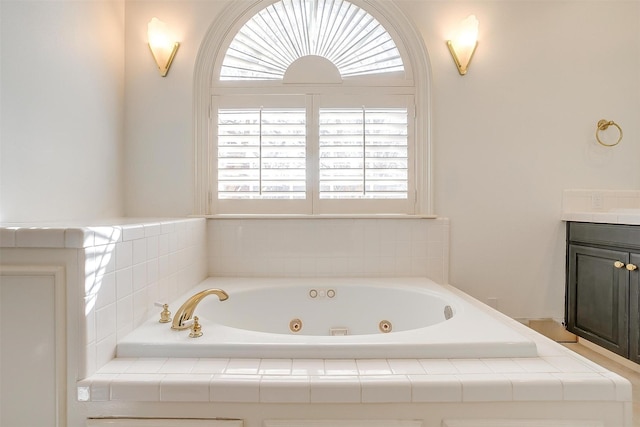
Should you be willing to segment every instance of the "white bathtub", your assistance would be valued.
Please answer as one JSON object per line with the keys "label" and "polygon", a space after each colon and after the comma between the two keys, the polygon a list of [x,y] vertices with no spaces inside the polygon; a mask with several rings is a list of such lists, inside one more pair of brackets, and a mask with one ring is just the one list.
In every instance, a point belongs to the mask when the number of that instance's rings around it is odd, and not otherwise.
{"label": "white bathtub", "polygon": [[189,330],[173,331],[169,325],[158,322],[159,315],[151,319],[117,343],[117,357],[219,357],[264,358],[450,358],[511,357],[537,357],[535,343],[512,328],[512,321],[451,286],[442,286],[424,278],[363,278],[359,279],[313,278],[289,279],[209,278],[169,306],[173,313],[190,296],[203,289],[220,288],[230,295],[223,303],[214,295],[207,296],[198,306],[195,312],[202,326],[203,337],[189,339]]}

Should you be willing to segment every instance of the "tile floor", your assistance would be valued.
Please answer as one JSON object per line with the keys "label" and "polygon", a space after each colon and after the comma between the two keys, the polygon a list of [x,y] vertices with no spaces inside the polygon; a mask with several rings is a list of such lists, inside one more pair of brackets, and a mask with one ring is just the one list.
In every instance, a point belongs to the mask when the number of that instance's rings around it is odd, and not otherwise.
{"label": "tile floor", "polygon": [[620,375],[626,378],[631,382],[632,386],[633,412],[633,427],[640,427],[640,372],[635,371],[612,360],[590,349],[579,343],[575,342],[576,343],[563,343],[564,346],[570,349],[607,369]]}

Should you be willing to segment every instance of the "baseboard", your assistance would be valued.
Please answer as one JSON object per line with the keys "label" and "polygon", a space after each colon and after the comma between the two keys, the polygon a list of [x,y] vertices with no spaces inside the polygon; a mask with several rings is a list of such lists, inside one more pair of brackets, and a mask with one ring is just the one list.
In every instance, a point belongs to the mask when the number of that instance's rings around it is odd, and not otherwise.
{"label": "baseboard", "polygon": [[635,372],[640,373],[640,365],[619,355],[614,353],[595,344],[583,338],[579,337],[578,339],[578,343],[587,348]]}

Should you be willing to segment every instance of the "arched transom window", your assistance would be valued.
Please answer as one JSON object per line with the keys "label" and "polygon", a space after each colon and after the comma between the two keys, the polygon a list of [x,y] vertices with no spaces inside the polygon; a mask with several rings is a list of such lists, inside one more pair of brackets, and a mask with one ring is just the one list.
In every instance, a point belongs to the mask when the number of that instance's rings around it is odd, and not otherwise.
{"label": "arched transom window", "polygon": [[205,213],[325,214],[418,213],[420,177],[425,174],[416,153],[425,152],[416,145],[416,87],[406,49],[394,28],[377,9],[364,10],[367,3],[356,4],[358,0],[281,0],[263,2],[243,14],[221,42],[212,70],[208,141],[199,148],[207,157],[205,180],[206,194]]}
{"label": "arched transom window", "polygon": [[377,19],[356,5],[342,0],[282,0],[266,7],[252,17],[235,36],[226,53],[220,74],[220,80],[280,80],[297,68],[300,62],[312,57],[325,58],[324,65],[335,68],[339,76],[346,77],[404,71],[402,59],[393,39]]}

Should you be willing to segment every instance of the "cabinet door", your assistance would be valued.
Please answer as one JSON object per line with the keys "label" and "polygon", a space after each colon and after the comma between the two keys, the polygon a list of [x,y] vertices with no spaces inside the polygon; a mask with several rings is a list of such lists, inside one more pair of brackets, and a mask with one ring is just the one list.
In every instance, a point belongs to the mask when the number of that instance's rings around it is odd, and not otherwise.
{"label": "cabinet door", "polygon": [[622,356],[628,357],[629,346],[628,329],[628,313],[629,278],[628,271],[624,268],[615,267],[617,260],[625,265],[630,261],[628,252],[618,251],[575,245],[569,245],[567,303],[568,330],[588,340]]}
{"label": "cabinet door", "polygon": [[640,363],[640,254],[631,254],[630,259],[630,264],[638,267],[638,269],[629,272],[630,294],[629,327],[629,337],[630,341],[629,358],[636,363]]}

